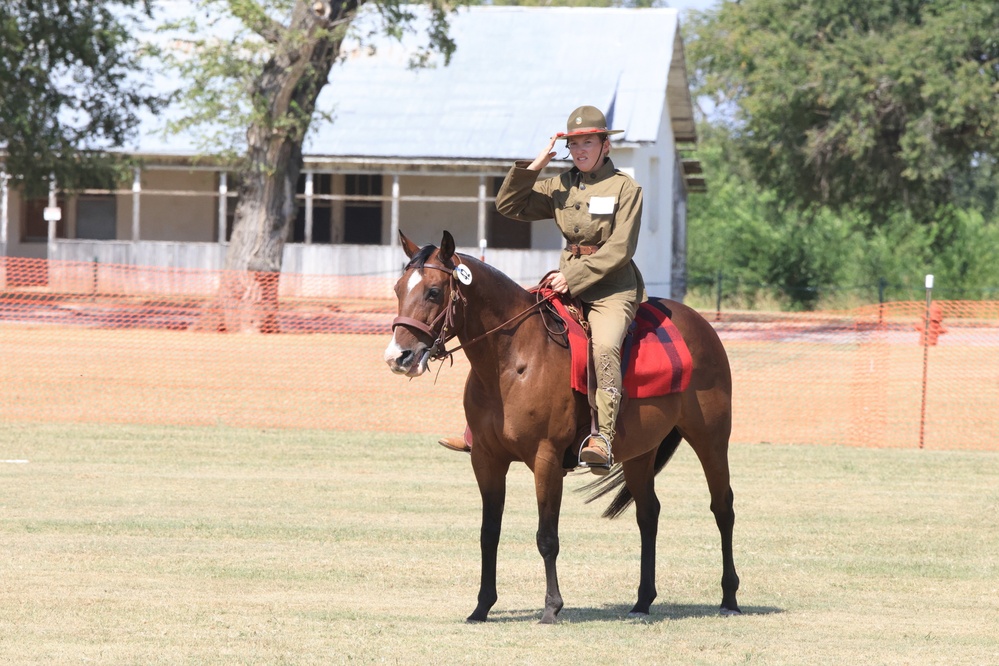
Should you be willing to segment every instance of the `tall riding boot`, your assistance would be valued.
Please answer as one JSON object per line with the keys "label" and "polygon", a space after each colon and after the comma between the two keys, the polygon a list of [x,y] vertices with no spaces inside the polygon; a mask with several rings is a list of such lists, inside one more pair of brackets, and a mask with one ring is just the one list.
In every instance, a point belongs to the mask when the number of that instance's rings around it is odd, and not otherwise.
{"label": "tall riding boot", "polygon": [[594,396],[597,415],[597,425],[599,434],[590,438],[580,454],[580,460],[591,465],[591,469],[595,469],[594,465],[608,467],[613,464],[612,446],[616,431],[616,422],[620,407],[622,391],[622,383],[619,360],[616,364],[613,358],[606,354],[600,354],[595,360],[597,375],[597,388]]}

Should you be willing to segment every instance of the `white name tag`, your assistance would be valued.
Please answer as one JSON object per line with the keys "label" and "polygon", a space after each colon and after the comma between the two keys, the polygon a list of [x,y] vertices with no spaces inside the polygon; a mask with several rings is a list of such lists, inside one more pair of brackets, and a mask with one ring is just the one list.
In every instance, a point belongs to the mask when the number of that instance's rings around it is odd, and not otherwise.
{"label": "white name tag", "polygon": [[589,212],[596,215],[611,214],[614,212],[614,208],[616,201],[615,197],[602,197],[594,196],[589,199]]}

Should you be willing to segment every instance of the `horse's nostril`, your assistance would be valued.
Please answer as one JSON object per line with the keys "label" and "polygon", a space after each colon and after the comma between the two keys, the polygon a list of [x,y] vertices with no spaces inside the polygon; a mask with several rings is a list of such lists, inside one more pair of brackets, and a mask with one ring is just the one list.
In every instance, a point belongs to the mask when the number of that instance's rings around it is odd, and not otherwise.
{"label": "horse's nostril", "polygon": [[414,354],[411,350],[403,350],[399,356],[397,361],[400,366],[404,366],[409,365],[412,361]]}

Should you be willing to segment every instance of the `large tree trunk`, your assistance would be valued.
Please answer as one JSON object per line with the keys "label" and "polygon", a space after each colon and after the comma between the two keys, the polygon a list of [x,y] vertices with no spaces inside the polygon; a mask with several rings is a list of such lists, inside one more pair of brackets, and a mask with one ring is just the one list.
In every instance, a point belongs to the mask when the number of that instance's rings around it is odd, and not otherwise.
{"label": "large tree trunk", "polygon": [[254,84],[253,99],[259,114],[247,132],[248,149],[237,197],[232,236],[229,244],[214,322],[208,325],[215,330],[277,332],[278,286],[284,245],[296,213],[295,190],[302,166],[302,142],[311,120],[319,93],[327,81],[346,29],[356,12],[358,1],[298,0],[294,7],[289,26],[283,26],[260,18],[261,23],[252,27],[273,46],[274,52]]}

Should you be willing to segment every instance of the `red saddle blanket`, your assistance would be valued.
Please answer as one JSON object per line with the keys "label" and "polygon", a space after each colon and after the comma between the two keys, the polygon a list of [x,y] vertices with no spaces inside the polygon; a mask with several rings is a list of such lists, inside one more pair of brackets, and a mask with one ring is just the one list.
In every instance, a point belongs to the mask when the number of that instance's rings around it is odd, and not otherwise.
{"label": "red saddle blanket", "polygon": [[[639,307],[636,317],[625,339],[622,350],[623,386],[628,397],[635,398],[646,398],[681,392],[686,389],[690,382],[693,362],[689,350],[680,333],[671,320],[672,313],[661,299],[651,298]],[[566,321],[572,360],[572,389],[584,394],[588,393],[586,373],[588,340],[585,331],[567,310],[561,299],[555,298],[551,301],[560,315]]]}

